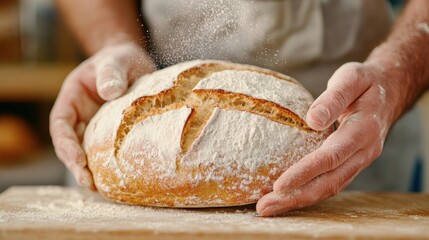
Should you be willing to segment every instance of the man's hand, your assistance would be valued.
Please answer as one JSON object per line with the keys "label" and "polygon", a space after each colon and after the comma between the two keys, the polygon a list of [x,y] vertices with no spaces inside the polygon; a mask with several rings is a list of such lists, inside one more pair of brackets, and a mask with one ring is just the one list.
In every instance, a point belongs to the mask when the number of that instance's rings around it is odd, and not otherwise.
{"label": "man's hand", "polygon": [[336,194],[350,183],[358,173],[371,164],[381,153],[387,133],[393,122],[391,101],[395,101],[392,93],[399,93],[398,84],[387,83],[390,79],[381,67],[371,63],[348,63],[338,69],[329,81],[327,90],[312,104],[307,115],[307,122],[314,130],[322,130],[327,128],[338,119],[339,125],[338,129],[326,139],[322,146],[293,165],[275,182],[272,192],[264,196],[257,204],[257,211],[262,216],[274,216],[292,210],[312,205]]}
{"label": "man's hand", "polygon": [[74,175],[79,185],[95,189],[91,174],[87,166],[86,156],[81,146],[84,130],[89,121],[102,104],[106,101],[114,99],[122,95],[126,90],[129,84],[137,78],[144,74],[154,71],[155,67],[153,63],[142,47],[133,43],[120,43],[122,44],[108,46],[102,49],[96,54],[81,64],[72,72],[67,77],[61,89],[51,113],[50,120],[50,131],[56,153],[60,159]]}
{"label": "man's hand", "polygon": [[309,206],[333,196],[350,183],[357,174],[364,169],[381,154],[385,138],[391,126],[406,110],[412,106],[423,91],[429,88],[429,72],[428,67],[429,57],[429,1],[423,0],[414,0],[408,2],[401,16],[387,40],[373,51],[364,64],[350,63],[339,68],[329,81],[327,90],[315,101],[309,110],[306,120],[309,126],[317,130],[321,130],[326,128],[338,119],[340,125],[338,129],[326,139],[322,146],[289,168],[274,184],[273,191],[262,198],[257,205],[257,211],[262,216],[272,216],[295,209]]}

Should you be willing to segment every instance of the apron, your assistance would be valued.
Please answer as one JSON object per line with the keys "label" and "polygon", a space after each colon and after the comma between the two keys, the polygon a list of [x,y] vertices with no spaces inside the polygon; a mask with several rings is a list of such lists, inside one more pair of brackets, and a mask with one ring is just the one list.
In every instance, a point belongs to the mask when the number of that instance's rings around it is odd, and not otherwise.
{"label": "apron", "polygon": [[[387,36],[392,22],[392,18],[387,1],[376,0],[245,0],[143,0],[142,5],[143,19],[148,30],[149,50],[160,68],[191,59],[217,59],[255,65],[275,70],[291,76],[298,80],[316,97],[326,89],[327,82],[334,71],[344,63],[350,61],[364,61],[369,52]],[[414,161],[420,152],[418,123],[409,124],[410,121],[418,122],[417,111],[413,110],[394,126],[386,143],[382,156],[363,172],[349,185],[348,189],[375,190],[408,191]]]}
{"label": "apron", "polygon": [[229,60],[234,62],[254,64],[265,67],[270,67],[280,71],[291,67],[303,65],[320,57],[322,51],[323,25],[321,7],[316,1],[260,1],[238,0],[148,0],[143,3],[144,16],[146,17],[155,54],[163,64],[169,65],[186,60],[198,58],[207,59],[216,59]]}

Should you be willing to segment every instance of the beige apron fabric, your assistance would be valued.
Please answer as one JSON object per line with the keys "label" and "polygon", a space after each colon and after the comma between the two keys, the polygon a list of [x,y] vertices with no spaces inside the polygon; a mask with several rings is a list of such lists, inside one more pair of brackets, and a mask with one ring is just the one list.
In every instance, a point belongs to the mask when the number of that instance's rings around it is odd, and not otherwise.
{"label": "beige apron fabric", "polygon": [[[326,84],[333,71],[346,61],[362,61],[373,47],[377,45],[388,32],[391,20],[386,2],[382,0],[326,0],[322,1],[310,0],[148,0],[143,0],[143,15],[150,33],[153,54],[161,65],[165,66],[191,59],[221,59],[267,67],[293,76],[303,83],[315,97],[326,88]],[[372,26],[369,31],[366,26]]]}
{"label": "beige apron fabric", "polygon": [[[378,0],[230,0],[143,0],[143,15],[149,32],[152,54],[161,65],[165,66],[191,59],[223,59],[241,63],[252,64],[273,69],[296,78],[316,97],[325,90],[328,79],[339,66],[348,61],[363,61],[369,52],[383,40],[388,33],[392,21],[387,1]],[[400,121],[390,135],[383,154],[369,169],[365,171],[350,185],[350,189],[371,190],[387,190],[404,191],[408,189],[413,162],[420,149],[418,134],[418,124],[409,124],[409,121],[418,122],[417,113],[413,111]],[[409,138],[407,142],[401,141],[404,136]]]}
{"label": "beige apron fabric", "polygon": [[155,49],[161,61],[168,65],[185,60],[198,58],[211,59],[222,59],[268,67],[281,71],[287,68],[302,65],[320,58],[322,50],[323,38],[323,25],[321,7],[318,1],[308,0],[267,1],[231,0],[178,0],[174,1],[168,0],[145,0],[143,6]]}

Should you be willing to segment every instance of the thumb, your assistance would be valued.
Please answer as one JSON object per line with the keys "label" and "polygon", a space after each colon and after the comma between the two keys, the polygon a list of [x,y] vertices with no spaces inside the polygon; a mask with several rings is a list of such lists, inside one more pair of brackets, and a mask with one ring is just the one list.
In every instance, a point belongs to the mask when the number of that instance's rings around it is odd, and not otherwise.
{"label": "thumb", "polygon": [[324,92],[315,100],[307,113],[306,120],[308,125],[312,128],[319,131],[324,130],[336,121],[340,115],[370,87],[371,83],[370,79],[366,76],[368,75],[360,63],[347,63],[338,69],[329,80],[327,90]]}
{"label": "thumb", "polygon": [[121,65],[119,62],[112,60],[114,61],[105,61],[96,65],[96,83],[97,91],[100,97],[107,101],[114,99],[122,95],[126,90],[128,86],[128,81],[126,72],[126,67]]}

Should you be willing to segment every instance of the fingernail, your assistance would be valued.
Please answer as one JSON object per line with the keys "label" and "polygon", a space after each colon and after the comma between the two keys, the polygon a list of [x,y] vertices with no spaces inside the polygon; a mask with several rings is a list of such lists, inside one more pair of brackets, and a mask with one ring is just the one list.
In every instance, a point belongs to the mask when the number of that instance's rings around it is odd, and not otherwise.
{"label": "fingernail", "polygon": [[102,87],[103,88],[114,88],[112,89],[123,88],[124,86],[124,81],[116,80],[112,80],[105,82]]}
{"label": "fingernail", "polygon": [[80,177],[79,182],[82,187],[86,187],[88,188],[92,186],[93,182],[91,176],[88,176],[90,175],[84,173],[84,174],[80,176],[82,177]]}
{"label": "fingernail", "polygon": [[84,168],[87,164],[86,157],[83,151],[81,151],[78,156],[76,162],[77,166],[82,167],[80,168]]}
{"label": "fingernail", "polygon": [[80,160],[76,161],[77,166],[81,167],[82,168],[86,166],[87,164],[86,160],[81,158]]}
{"label": "fingernail", "polygon": [[126,88],[126,85],[124,81],[116,80],[112,80],[104,83],[101,88],[103,93],[108,97],[111,98],[115,98],[120,96],[125,88]]}
{"label": "fingernail", "polygon": [[313,112],[312,116],[312,120],[317,124],[320,126],[324,126],[328,121],[330,116],[328,109],[322,105],[319,105],[314,108],[315,109],[310,110]]}
{"label": "fingernail", "polygon": [[260,215],[264,217],[270,216],[274,216],[284,212],[283,211],[284,207],[280,206],[279,206],[273,205],[275,206],[271,206],[267,207],[263,210],[262,210]]}

